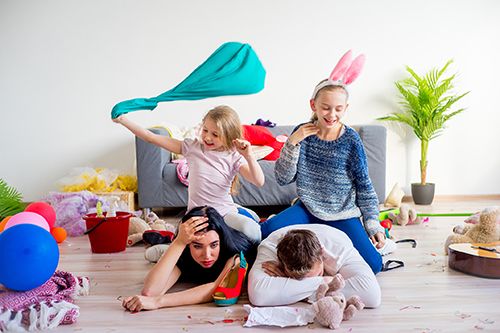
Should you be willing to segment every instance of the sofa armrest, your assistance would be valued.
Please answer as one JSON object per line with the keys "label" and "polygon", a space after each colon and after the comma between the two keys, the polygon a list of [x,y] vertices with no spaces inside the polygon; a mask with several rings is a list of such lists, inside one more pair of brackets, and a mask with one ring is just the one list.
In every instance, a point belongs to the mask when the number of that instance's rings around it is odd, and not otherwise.
{"label": "sofa armrest", "polygon": [[[145,208],[152,207],[156,207],[155,203],[159,203],[157,206],[162,206],[162,199],[165,194],[163,186],[163,171],[166,164],[171,162],[172,154],[170,151],[147,142],[137,137],[136,138],[135,144],[136,148],[136,153],[138,188],[138,201],[139,207]],[[170,135],[166,129],[162,128],[150,128],[149,130],[154,133],[170,137]]]}
{"label": "sofa armrest", "polygon": [[356,126],[351,126],[358,131],[364,146],[367,157],[370,178],[377,194],[380,203],[383,203],[385,199],[386,166],[386,127],[379,125],[360,125]]}

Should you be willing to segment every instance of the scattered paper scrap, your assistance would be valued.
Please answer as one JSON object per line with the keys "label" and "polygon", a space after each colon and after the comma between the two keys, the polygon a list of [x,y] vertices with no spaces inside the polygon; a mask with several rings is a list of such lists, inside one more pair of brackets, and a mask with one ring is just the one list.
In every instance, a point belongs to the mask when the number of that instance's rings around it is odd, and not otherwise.
{"label": "scattered paper scrap", "polygon": [[400,311],[408,309],[419,309],[422,307],[418,306],[409,305],[407,306],[406,306],[402,308],[399,309]]}
{"label": "scattered paper scrap", "polygon": [[457,311],[455,312],[455,316],[456,316],[462,319],[466,319],[471,317],[471,315],[469,314],[463,313],[459,311]]}

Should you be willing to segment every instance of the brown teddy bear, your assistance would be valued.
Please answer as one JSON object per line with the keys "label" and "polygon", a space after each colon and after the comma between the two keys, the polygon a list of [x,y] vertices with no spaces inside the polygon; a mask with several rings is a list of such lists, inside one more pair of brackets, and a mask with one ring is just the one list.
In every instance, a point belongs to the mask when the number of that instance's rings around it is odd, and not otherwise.
{"label": "brown teddy bear", "polygon": [[353,296],[346,300],[344,295],[339,292],[345,285],[345,281],[341,274],[336,274],[330,285],[324,284],[320,285],[316,294],[317,301],[312,304],[312,308],[316,315],[315,320],[322,325],[331,329],[335,329],[339,328],[342,321],[346,321],[352,318],[357,311],[364,309],[364,304],[358,296]]}
{"label": "brown teddy bear", "polygon": [[448,248],[450,244],[461,243],[488,243],[500,240],[500,225],[498,221],[500,217],[500,211],[499,207],[488,207],[481,211],[479,216],[479,220],[477,224],[468,224],[464,226],[456,226],[453,230],[454,234],[450,235],[445,242],[445,253],[448,254]]}

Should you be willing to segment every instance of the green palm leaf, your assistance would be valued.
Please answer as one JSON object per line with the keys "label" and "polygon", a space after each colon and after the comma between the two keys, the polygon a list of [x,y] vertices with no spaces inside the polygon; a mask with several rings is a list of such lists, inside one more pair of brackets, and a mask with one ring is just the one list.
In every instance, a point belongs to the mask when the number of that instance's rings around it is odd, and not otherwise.
{"label": "green palm leaf", "polygon": [[21,193],[14,188],[9,186],[3,179],[0,179],[0,218],[4,218],[18,213],[23,211],[26,205],[22,201],[22,197]]}

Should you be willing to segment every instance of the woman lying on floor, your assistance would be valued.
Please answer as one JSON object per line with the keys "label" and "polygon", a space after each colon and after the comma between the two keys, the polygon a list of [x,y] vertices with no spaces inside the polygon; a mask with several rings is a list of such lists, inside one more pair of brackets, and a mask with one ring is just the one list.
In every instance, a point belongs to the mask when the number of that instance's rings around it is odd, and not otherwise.
{"label": "woman lying on floor", "polygon": [[[185,215],[180,223],[177,236],[159,261],[146,276],[143,289],[140,295],[125,297],[122,302],[122,306],[132,312],[177,306],[205,303],[212,301],[215,289],[221,284],[226,272],[230,270],[232,266],[239,265],[238,259],[232,258],[241,252],[245,253],[247,259],[255,256],[256,244],[240,232],[226,225],[222,217],[213,207],[195,207]],[[178,281],[196,283],[195,287],[186,290],[170,293],[166,292]]]}

